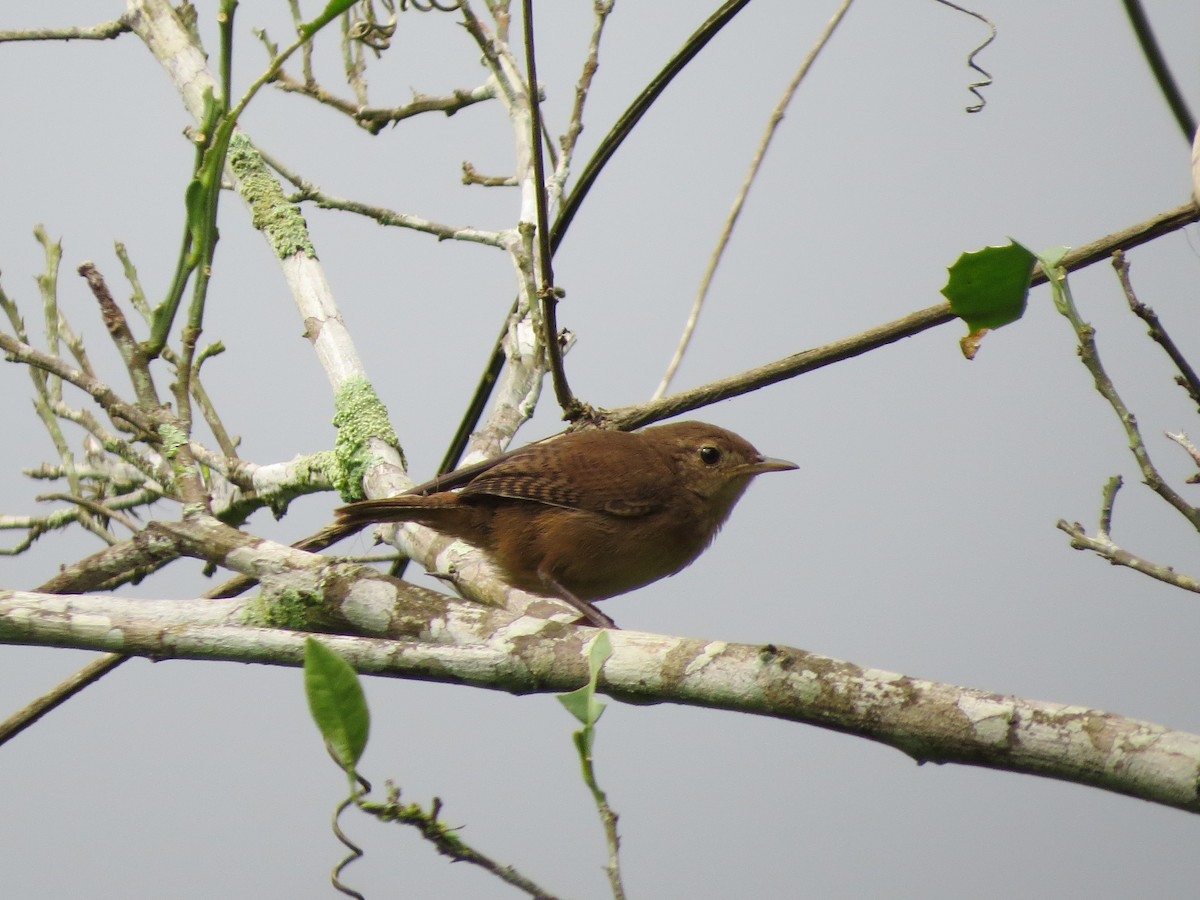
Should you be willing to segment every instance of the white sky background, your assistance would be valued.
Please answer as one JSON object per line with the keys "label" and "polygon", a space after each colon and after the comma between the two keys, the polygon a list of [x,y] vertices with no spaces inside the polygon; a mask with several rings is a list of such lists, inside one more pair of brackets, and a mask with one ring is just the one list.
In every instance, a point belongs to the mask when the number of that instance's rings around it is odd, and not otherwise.
{"label": "white sky background", "polygon": [[[697,413],[802,466],[754,485],[712,549],[686,572],[604,606],[625,628],[794,646],[909,675],[1099,708],[1195,732],[1200,599],[1070,550],[1057,518],[1095,524],[1104,479],[1123,473],[1114,537],[1130,549],[1194,575],[1194,535],[1141,484],[1117,422],[1076,359],[1071,332],[1039,288],[1025,320],[989,337],[974,363],[961,360],[959,323]],[[995,76],[983,113],[969,115],[967,54],[987,36],[982,23],[930,1],[858,2],[799,92],[748,204],[676,387],[695,385],[860,331],[939,301],[946,268],[960,253],[1013,236],[1035,248],[1085,243],[1186,201],[1189,150],[1153,85],[1119,4],[992,0],[976,7],[996,21],[1000,37],[978,59]],[[1188,896],[1200,874],[1195,817],[1092,789],[965,767],[917,767],[900,752],[815,728],[716,711],[611,704],[598,730],[597,773],[621,819],[626,884],[633,897],[831,897]],[[345,787],[308,718],[299,671],[255,666],[135,660],[0,750],[0,860],[7,897],[332,897],[327,873],[341,855],[327,822]],[[567,368],[581,398],[611,408],[645,399],[660,379],[717,234],[771,108],[836,4],[758,0],[672,86],[604,173],[556,258],[561,324],[579,335]],[[179,135],[189,121],[165,76],[133,35],[103,43],[0,45],[1,282],[38,331],[36,222],[64,241],[60,301],[114,387],[127,385],[75,266],[93,258],[120,298],[128,295],[111,244],[126,242],[152,299],[165,292],[180,237],[192,149]],[[570,743],[574,722],[551,696],[518,698],[461,688],[371,678],[372,738],[361,770],[379,786],[392,777],[412,802],[439,796],[467,839],[566,897],[607,897],[602,835]],[[489,248],[455,244],[306,208],[315,243],[355,340],[420,480],[439,462],[514,292],[507,260]],[[498,175],[512,167],[512,142],[498,105],[418,118],[373,138],[307,99],[265,91],[242,120],[252,139],[328,191],[455,224],[508,227],[518,206],[513,191],[461,187],[461,161]],[[248,459],[269,463],[332,446],[332,400],[271,255],[235,197],[226,197],[205,335],[229,349],[206,367],[206,383]],[[1195,428],[1194,410],[1125,304],[1108,265],[1072,276],[1077,301],[1163,472],[1181,482],[1190,464],[1160,432]],[[715,3],[619,0],[603,46],[579,162]],[[344,877],[370,897],[507,898],[516,892],[466,866],[449,866],[406,830],[347,815],[342,825],[368,852]],[[477,50],[451,16],[404,14],[393,49],[367,72],[377,106],[482,83]],[[1195,226],[1131,253],[1135,286],[1197,363],[1199,233]],[[18,475],[54,453],[31,408],[25,372],[0,366],[0,512],[27,514],[46,487]],[[554,132],[561,131],[590,27],[590,3],[539,3],[540,70]],[[0,647],[0,715],[6,715],[91,658],[79,652]],[[1196,112],[1200,5],[1147,2],[1148,14]],[[31,588],[98,545],[82,535],[46,535],[26,556],[0,559],[0,585]],[[246,85],[266,63],[252,26],[286,41],[286,4],[254,2],[238,11],[236,83]],[[8,6],[0,29],[114,19],[119,2]],[[282,524],[260,512],[249,527],[291,541],[326,523],[337,498],[299,500]],[[196,564],[183,563],[127,594],[188,597],[207,589]],[[550,388],[522,443],[559,429]],[[214,3],[201,3],[202,28],[215,65]]]}

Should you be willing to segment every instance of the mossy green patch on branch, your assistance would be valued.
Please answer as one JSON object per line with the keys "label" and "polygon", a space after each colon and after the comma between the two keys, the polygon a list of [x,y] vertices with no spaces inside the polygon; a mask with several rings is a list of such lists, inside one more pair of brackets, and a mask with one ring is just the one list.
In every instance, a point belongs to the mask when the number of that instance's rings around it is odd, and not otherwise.
{"label": "mossy green patch on branch", "polygon": [[285,590],[267,597],[261,592],[248,602],[241,615],[242,624],[255,627],[278,628],[299,631],[313,631],[315,626],[328,617],[324,613],[324,599],[318,595],[291,590]]}
{"label": "mossy green patch on branch", "polygon": [[239,180],[239,191],[251,208],[253,225],[267,236],[278,258],[282,259],[300,252],[311,258],[317,257],[307,230],[307,225],[297,206],[286,199],[279,184],[247,137],[236,132],[230,140],[227,162]]}
{"label": "mossy green patch on branch", "polygon": [[331,484],[336,480],[337,464],[337,457],[333,451],[320,451],[306,455],[295,460],[295,482],[304,485],[327,483]]}
{"label": "mossy green patch on branch", "polygon": [[336,464],[330,474],[335,487],[346,502],[363,499],[362,481],[367,469],[377,461],[368,448],[368,439],[377,438],[397,449],[403,462],[403,453],[399,446],[399,440],[389,422],[386,408],[365,378],[348,378],[335,398],[336,411],[333,422],[338,431],[334,452]]}
{"label": "mossy green patch on branch", "polygon": [[158,434],[162,442],[162,449],[164,456],[168,459],[173,459],[180,448],[186,444],[188,440],[187,435],[178,427],[168,424],[160,424],[158,428]]}

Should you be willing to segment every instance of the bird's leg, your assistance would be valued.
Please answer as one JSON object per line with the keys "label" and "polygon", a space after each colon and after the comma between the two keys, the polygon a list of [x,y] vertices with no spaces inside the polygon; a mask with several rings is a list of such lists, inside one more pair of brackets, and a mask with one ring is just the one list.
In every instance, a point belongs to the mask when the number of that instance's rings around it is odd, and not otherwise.
{"label": "bird's leg", "polygon": [[601,628],[620,630],[613,619],[598,609],[595,605],[576,596],[545,571],[539,571],[539,576],[556,598],[564,601],[573,607],[583,615],[580,624],[588,624]]}

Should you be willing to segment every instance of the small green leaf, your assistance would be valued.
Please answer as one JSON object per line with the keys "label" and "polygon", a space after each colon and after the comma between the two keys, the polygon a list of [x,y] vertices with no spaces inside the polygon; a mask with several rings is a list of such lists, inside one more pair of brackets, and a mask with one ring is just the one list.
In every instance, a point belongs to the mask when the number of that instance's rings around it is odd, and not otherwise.
{"label": "small green leaf", "polygon": [[953,312],[964,320],[973,334],[985,329],[995,329],[1021,318],[1024,312],[1036,256],[1014,240],[1007,245],[986,247],[976,252],[962,254],[949,269],[949,278],[942,292],[949,302]]}
{"label": "small green leaf", "polygon": [[346,11],[355,4],[358,0],[330,0],[323,12],[310,22],[305,24],[301,28],[301,33],[304,38],[310,38],[318,31],[339,15]]}
{"label": "small green leaf", "polygon": [[305,643],[305,660],[304,664],[305,686],[311,714],[325,741],[348,772],[354,769],[364,752],[369,732],[369,713],[359,678],[353,668],[337,654],[314,639],[308,638]]}
{"label": "small green leaf", "polygon": [[189,183],[185,192],[185,207],[188,219],[189,230],[194,234],[201,229],[207,210],[207,203],[208,197],[203,181],[199,178],[193,178]]}
{"label": "small green leaf", "polygon": [[557,696],[559,700],[567,710],[581,722],[588,729],[597,722],[606,705],[596,699],[595,695],[599,674],[604,664],[612,654],[611,643],[607,631],[602,631],[591,643],[588,654],[589,666],[589,682],[575,691]]}

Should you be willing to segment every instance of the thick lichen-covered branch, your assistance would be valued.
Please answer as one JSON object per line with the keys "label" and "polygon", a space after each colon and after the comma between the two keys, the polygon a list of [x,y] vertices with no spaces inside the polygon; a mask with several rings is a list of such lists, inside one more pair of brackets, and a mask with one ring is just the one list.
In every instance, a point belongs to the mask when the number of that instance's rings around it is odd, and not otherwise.
{"label": "thick lichen-covered branch", "polygon": [[[783,646],[739,644],[626,631],[610,633],[614,652],[603,670],[599,692],[634,702],[664,702],[745,712],[855,734],[896,748],[920,762],[957,763],[1036,775],[1088,785],[1191,812],[1200,812],[1200,736],[1094,709],[1019,698],[881,671]],[[330,634],[321,640],[362,673],[473,685],[517,694],[569,691],[588,678],[586,650],[595,630],[453,602],[425,624],[421,641]],[[307,633],[235,624],[238,607],[208,602],[115,600],[111,598],[0,591],[0,641],[86,648],[162,658],[226,660],[300,666]],[[418,622],[420,606],[408,607],[417,618],[393,620],[396,594],[377,589],[341,593],[342,607],[366,623]]]}

